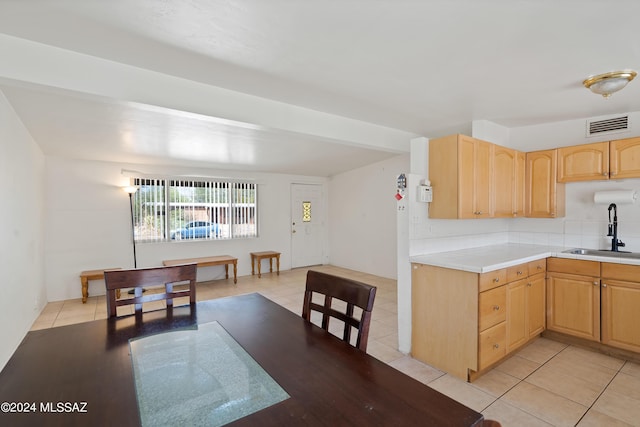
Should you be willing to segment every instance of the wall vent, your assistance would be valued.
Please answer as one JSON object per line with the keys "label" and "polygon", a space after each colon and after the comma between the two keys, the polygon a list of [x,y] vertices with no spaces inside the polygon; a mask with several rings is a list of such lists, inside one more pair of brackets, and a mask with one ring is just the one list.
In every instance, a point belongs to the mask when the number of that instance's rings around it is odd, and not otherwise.
{"label": "wall vent", "polygon": [[624,115],[587,119],[586,124],[586,135],[587,137],[603,135],[624,132],[630,130],[630,119],[628,114]]}

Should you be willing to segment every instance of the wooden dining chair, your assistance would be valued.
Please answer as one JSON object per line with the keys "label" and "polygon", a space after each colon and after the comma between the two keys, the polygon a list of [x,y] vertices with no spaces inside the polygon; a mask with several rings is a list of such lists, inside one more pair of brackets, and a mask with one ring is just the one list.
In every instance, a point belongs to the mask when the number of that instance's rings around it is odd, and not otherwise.
{"label": "wooden dining chair", "polygon": [[[189,296],[191,306],[196,303],[196,291],[195,287],[197,264],[185,264],[176,266],[121,270],[113,270],[105,271],[105,282],[107,297],[107,309],[109,317],[117,317],[117,306],[134,304],[136,314],[142,314],[142,303],[165,299],[168,308],[173,306],[173,298]],[[134,288],[134,294],[133,298],[116,299],[116,291],[125,288]],[[143,296],[143,288],[159,287],[164,285],[164,293],[150,293]],[[173,285],[181,282],[188,282],[189,286],[187,290],[173,291]]]}
{"label": "wooden dining chair", "polygon": [[[322,328],[329,331],[329,318],[334,318],[344,322],[343,340],[350,343],[352,328],[357,330],[356,348],[366,352],[371,316],[377,287],[375,287],[361,282],[316,271],[310,270],[307,275],[303,306],[302,316],[306,321],[311,321],[311,311],[316,311],[322,313]],[[346,309],[344,313],[335,309],[332,305],[334,298],[346,302]],[[313,293],[324,295],[324,304],[320,305],[313,302]],[[359,307],[362,311],[359,320],[354,314],[354,307]]]}

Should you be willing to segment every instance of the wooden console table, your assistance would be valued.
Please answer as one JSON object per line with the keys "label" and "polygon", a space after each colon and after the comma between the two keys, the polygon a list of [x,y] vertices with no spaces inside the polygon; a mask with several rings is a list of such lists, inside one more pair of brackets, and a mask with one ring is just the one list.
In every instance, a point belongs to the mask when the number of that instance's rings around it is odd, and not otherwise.
{"label": "wooden console table", "polygon": [[261,278],[261,263],[262,259],[269,258],[270,272],[273,272],[273,258],[277,259],[276,260],[277,270],[277,275],[279,275],[280,257],[280,253],[273,251],[264,251],[262,252],[254,252],[250,253],[251,257],[252,273],[253,276],[255,274],[254,265],[254,261],[257,261],[257,265],[258,277]]}
{"label": "wooden console table", "polygon": [[[115,268],[101,269],[96,270],[92,270],[82,271],[80,275],[82,290],[82,302],[86,304],[88,297],[88,284],[90,280],[104,280],[104,272],[108,270],[121,270],[120,266]],[[120,299],[120,292],[118,289],[116,297]]]}
{"label": "wooden console table", "polygon": [[229,277],[229,265],[233,263],[234,284],[237,283],[237,258],[226,255],[219,256],[213,256],[192,258],[169,260],[163,260],[163,266],[170,266],[195,263],[199,267],[203,267],[223,265],[225,266],[225,276],[227,280]]}

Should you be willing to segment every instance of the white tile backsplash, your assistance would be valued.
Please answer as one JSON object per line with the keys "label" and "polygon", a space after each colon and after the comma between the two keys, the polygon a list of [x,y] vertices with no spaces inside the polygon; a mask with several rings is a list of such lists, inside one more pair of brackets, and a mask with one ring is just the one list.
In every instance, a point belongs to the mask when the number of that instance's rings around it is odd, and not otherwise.
{"label": "white tile backsplash", "polygon": [[[504,243],[535,244],[541,245],[606,249],[610,248],[611,238],[606,236],[608,227],[609,215],[607,204],[594,204],[593,199],[593,192],[607,190],[640,189],[640,179],[633,179],[622,181],[604,181],[569,183],[565,184],[566,196],[566,217],[553,219],[533,218],[471,220],[441,220],[427,219],[422,223],[413,225],[411,236],[410,254],[415,255],[455,250]],[[618,204],[618,237],[627,245],[622,249],[634,252],[640,252],[640,204]]]}

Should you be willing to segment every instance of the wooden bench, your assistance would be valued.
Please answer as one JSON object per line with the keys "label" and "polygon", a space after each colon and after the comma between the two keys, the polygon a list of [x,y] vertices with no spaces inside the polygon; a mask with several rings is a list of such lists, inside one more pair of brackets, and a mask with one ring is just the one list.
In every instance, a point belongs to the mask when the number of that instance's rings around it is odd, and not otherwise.
{"label": "wooden bench", "polygon": [[164,266],[171,266],[195,263],[199,267],[203,267],[223,265],[225,266],[225,276],[227,280],[229,277],[229,265],[233,264],[234,283],[237,283],[237,258],[226,255],[219,256],[215,256],[191,258],[170,260],[165,260],[162,262]]}
{"label": "wooden bench", "polygon": [[[121,270],[120,266],[115,268],[104,269],[81,271],[80,275],[82,290],[82,302],[86,303],[89,295],[88,290],[88,284],[90,280],[104,280],[104,272],[107,270]],[[119,290],[117,293],[117,298],[121,297]]]}
{"label": "wooden bench", "polygon": [[273,272],[273,258],[277,259],[276,260],[277,268],[277,275],[279,275],[280,257],[280,253],[273,251],[264,251],[262,252],[254,252],[250,253],[251,257],[252,275],[254,275],[254,261],[258,261],[257,262],[258,277],[261,278],[261,263],[262,259],[269,258],[270,272]]}

